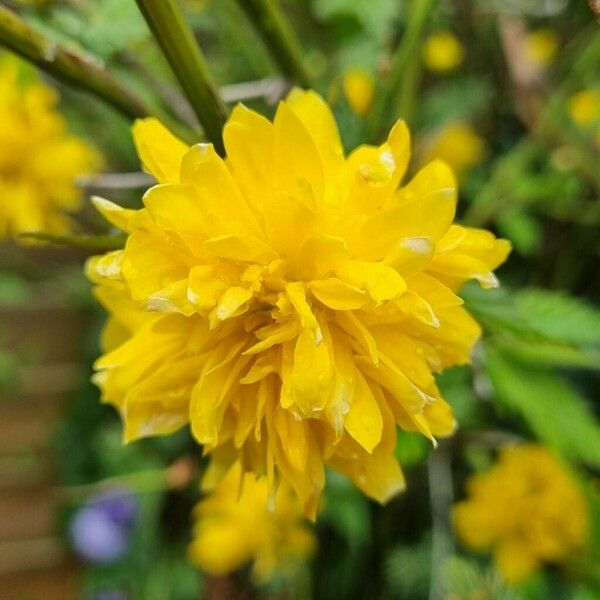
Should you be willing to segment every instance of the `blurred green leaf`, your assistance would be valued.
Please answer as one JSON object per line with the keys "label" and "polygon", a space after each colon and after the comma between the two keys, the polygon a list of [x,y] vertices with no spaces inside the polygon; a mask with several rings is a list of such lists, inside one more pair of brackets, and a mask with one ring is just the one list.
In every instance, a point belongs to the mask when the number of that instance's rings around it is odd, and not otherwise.
{"label": "blurred green leaf", "polygon": [[498,349],[488,348],[485,361],[487,372],[495,390],[494,401],[499,406],[519,415],[539,439],[566,457],[583,462],[595,467],[600,467],[600,427],[585,400],[565,379],[549,371],[531,368],[516,361]]}
{"label": "blurred green leaf", "polygon": [[543,229],[538,219],[526,212],[521,210],[512,210],[501,214],[498,220],[498,228],[500,233],[505,237],[510,239],[517,251],[526,256],[534,254],[541,247],[543,236]]}
{"label": "blurred green leaf", "polygon": [[31,284],[21,277],[15,274],[7,272],[2,272],[0,278],[0,306],[10,306],[21,305],[33,295],[33,288]]}
{"label": "blurred green leaf", "polygon": [[354,588],[361,580],[365,557],[370,549],[372,530],[372,521],[367,500],[344,476],[328,471],[325,497],[317,525],[319,549],[314,561],[318,569],[318,576],[315,582],[317,588],[315,597],[326,597],[332,600],[352,597]]}
{"label": "blurred green leaf", "polygon": [[411,433],[399,431],[397,437],[395,455],[398,460],[403,467],[409,467],[415,465],[424,461],[428,454],[430,443],[425,437]]}
{"label": "blurred green leaf", "polygon": [[149,32],[134,2],[124,2],[120,0],[98,0],[84,4],[68,3],[58,3],[48,11],[41,14],[31,13],[28,19],[56,38],[72,43],[76,39],[81,46],[106,59],[118,52],[149,37]]}
{"label": "blurred green leaf", "polygon": [[529,322],[535,323],[536,329],[550,338],[568,343],[587,345],[600,345],[600,310],[578,299],[559,292],[550,292],[538,289],[528,288],[515,295],[517,308]]}
{"label": "blurred green leaf", "polygon": [[0,348],[0,391],[8,389],[18,381],[18,364],[17,357],[11,353]]}
{"label": "blurred green leaf", "polygon": [[422,128],[430,130],[440,127],[444,124],[456,120],[469,120],[484,113],[489,106],[493,92],[490,82],[484,79],[470,76],[466,76],[441,83],[432,88],[424,97],[422,106],[419,115],[419,123]]}
{"label": "blurred green leaf", "polygon": [[413,600],[428,597],[430,575],[431,545],[428,536],[416,544],[401,544],[391,550],[386,560],[385,566],[386,586],[389,591],[388,598],[409,598]]}
{"label": "blurred green leaf", "polygon": [[479,600],[512,600],[516,598],[503,581],[496,569],[483,567],[474,560],[463,557],[453,556],[444,565],[447,589],[449,597],[466,600],[471,598]]}
{"label": "blurred green leaf", "polygon": [[[560,292],[552,292],[534,288],[530,288],[517,292],[504,289],[482,290],[476,285],[467,285],[463,290],[462,294],[469,309],[493,334],[507,336],[511,334],[523,341],[544,343],[547,347],[540,352],[548,352],[547,346],[553,343],[561,347],[556,350],[568,352],[569,346],[586,350],[596,350],[600,345],[600,311],[581,300]],[[561,355],[566,361],[566,353]]]}
{"label": "blurred green leaf", "polygon": [[436,376],[436,382],[443,396],[452,407],[456,419],[462,428],[471,424],[475,417],[475,411],[478,403],[473,389],[472,380],[472,369],[462,366],[449,369]]}
{"label": "blurred green leaf", "polygon": [[488,344],[501,349],[522,362],[539,367],[557,367],[591,369],[596,370],[600,369],[600,352],[596,350],[589,350],[542,340],[531,341],[518,339],[509,336],[505,337],[498,336],[488,341]]}
{"label": "blurred green leaf", "polygon": [[373,0],[369,2],[358,2],[354,0],[313,0],[312,4],[315,15],[320,19],[327,20],[346,15],[352,15],[368,33],[369,37],[384,38],[389,32],[398,13],[398,3],[393,0]]}

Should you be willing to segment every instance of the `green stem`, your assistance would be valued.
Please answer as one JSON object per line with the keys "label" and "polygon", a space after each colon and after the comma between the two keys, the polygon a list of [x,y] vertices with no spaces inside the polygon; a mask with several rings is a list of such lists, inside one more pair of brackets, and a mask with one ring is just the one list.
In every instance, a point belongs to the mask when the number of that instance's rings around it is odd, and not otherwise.
{"label": "green stem", "polygon": [[90,93],[104,100],[130,119],[148,116],[152,112],[148,105],[133,91],[114,78],[104,69],[100,60],[54,42],[29,25],[14,12],[0,5],[0,44],[23,57],[58,79]]}
{"label": "green stem", "polygon": [[246,13],[263,39],[281,70],[287,77],[305,87],[312,88],[312,79],[303,62],[301,46],[293,30],[282,12],[273,0],[237,0],[239,5]]}
{"label": "green stem", "polygon": [[124,247],[125,243],[125,235],[55,235],[43,232],[25,232],[17,235],[18,240],[29,240],[46,242],[57,245],[69,246],[96,252],[120,249]]}
{"label": "green stem", "polygon": [[401,87],[397,104],[397,113],[408,122],[411,122],[415,112],[415,108],[419,89],[422,78],[422,64],[420,60],[415,60],[410,62],[407,66],[403,83]]}
{"label": "green stem", "polygon": [[370,132],[373,139],[377,141],[390,120],[397,117],[405,117],[405,115],[397,114],[395,103],[398,95],[408,83],[406,79],[413,75],[410,68],[411,63],[421,58],[416,55],[429,14],[436,3],[435,0],[413,0],[410,6],[409,19],[402,39],[394,55],[391,72],[383,83],[375,97],[375,103],[372,110],[369,125]]}
{"label": "green stem", "polygon": [[202,52],[196,41],[194,36],[175,0],[136,0],[139,8],[163,52],[203,128],[207,138],[214,144],[216,151],[223,155],[224,149],[222,138],[222,131],[227,115],[227,110],[216,87],[212,81]]}
{"label": "green stem", "polygon": [[107,478],[93,483],[63,488],[59,491],[63,497],[70,500],[81,502],[91,495],[100,491],[113,488],[124,487],[130,488],[139,493],[150,493],[164,491],[169,488],[168,475],[167,469],[149,469]]}

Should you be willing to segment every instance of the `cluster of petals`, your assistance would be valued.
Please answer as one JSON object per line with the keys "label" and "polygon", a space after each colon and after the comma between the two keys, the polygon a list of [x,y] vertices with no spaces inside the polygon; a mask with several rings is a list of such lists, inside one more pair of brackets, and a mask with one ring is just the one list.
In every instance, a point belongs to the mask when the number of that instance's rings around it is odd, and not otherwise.
{"label": "cluster of petals", "polygon": [[506,580],[511,583],[520,583],[546,563],[560,563],[584,546],[589,528],[588,506],[584,496],[568,471],[542,446],[533,443],[503,449],[498,462],[489,471],[473,476],[468,483],[468,498],[454,506],[454,522],[458,536],[471,549],[481,551],[493,550],[496,563]]}
{"label": "cluster of petals", "polygon": [[269,505],[269,495],[266,477],[255,477],[249,473],[243,473],[240,463],[236,462],[210,493],[197,504],[194,511],[194,530],[189,552],[191,560],[206,572],[217,576],[231,573],[251,563],[253,577],[259,582],[264,582],[272,578],[275,573],[293,574],[305,559],[312,555],[316,547],[315,537],[306,525],[300,503],[291,488],[284,482],[278,487],[273,504]]}
{"label": "cluster of petals", "polygon": [[64,120],[56,108],[59,99],[53,89],[38,81],[30,74],[26,77],[16,60],[4,56],[0,60],[0,238],[27,231],[43,231],[53,233],[64,233],[71,225],[66,213],[75,211],[81,205],[81,195],[75,184],[76,176],[97,170],[101,164],[100,156],[85,142],[67,132]]}
{"label": "cluster of petals", "polygon": [[295,90],[278,106],[273,122],[239,104],[223,129],[226,159],[220,158],[210,144],[185,145],[155,120],[142,120],[133,127],[136,144],[144,168],[159,181],[144,195],[142,210],[125,209],[99,198],[95,205],[111,223],[129,235],[124,249],[90,259],[87,274],[97,285],[97,296],[111,314],[104,337],[106,352],[97,362],[95,379],[102,389],[104,400],[116,406],[124,419],[126,440],[173,431],[189,423],[194,436],[211,458],[209,477],[218,479],[238,459],[244,470],[266,475],[271,495],[283,479],[291,484],[308,515],[314,518],[325,481],[324,465],[347,475],[365,494],[383,503],[405,487],[404,478],[394,453],[398,428],[430,437],[450,435],[456,427],[452,412],[436,386],[433,373],[467,362],[480,330],[456,293],[464,282],[473,278],[486,288],[498,283],[492,271],[505,260],[511,246],[486,231],[453,225],[457,195],[454,175],[444,163],[435,160],[423,168],[405,185],[400,186],[409,162],[410,142],[406,125],[399,120],[382,146],[360,146],[346,157],[334,118],[326,104],[315,92]]}

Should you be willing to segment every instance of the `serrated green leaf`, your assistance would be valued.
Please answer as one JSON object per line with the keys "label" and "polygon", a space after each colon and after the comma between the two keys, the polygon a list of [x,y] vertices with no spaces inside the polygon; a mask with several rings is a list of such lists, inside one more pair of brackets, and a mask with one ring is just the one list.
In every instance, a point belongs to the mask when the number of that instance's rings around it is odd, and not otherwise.
{"label": "serrated green leaf", "polygon": [[485,569],[472,559],[458,556],[452,556],[446,562],[443,567],[449,597],[464,598],[477,598],[483,600],[511,600],[515,597],[503,582],[499,574],[492,568]]}
{"label": "serrated green leaf", "polygon": [[568,345],[548,342],[541,340],[533,342],[511,338],[502,338],[499,337],[489,341],[489,343],[505,352],[510,354],[520,361],[539,367],[550,367],[554,366],[567,368],[600,369],[600,352],[596,350],[584,350]]}
{"label": "serrated green leaf", "polygon": [[533,288],[514,293],[505,289],[483,291],[474,286],[466,286],[462,294],[469,309],[489,332],[488,342],[499,347],[526,362],[546,367],[553,366],[597,369],[600,365],[600,312],[585,302],[560,292],[552,292]]}
{"label": "serrated green leaf", "polygon": [[514,294],[504,288],[492,290],[482,290],[478,284],[468,284],[461,289],[461,295],[464,299],[466,308],[492,333],[502,332],[504,335],[511,334],[518,336],[524,339],[538,339],[542,337],[536,326],[536,322],[525,318],[517,308]]}
{"label": "serrated green leaf", "polygon": [[600,311],[581,300],[559,292],[551,292],[538,289],[526,289],[515,295],[517,308],[527,321],[534,322],[537,330],[550,338],[568,343],[580,345],[600,345]]}
{"label": "serrated green leaf", "polygon": [[589,409],[585,400],[566,380],[551,372],[539,369],[533,369],[513,359],[508,355],[495,348],[487,348],[486,363],[487,371],[495,391],[494,400],[497,405],[520,415],[535,435],[543,442],[564,456],[571,459],[581,461],[595,467],[600,467],[600,426]]}

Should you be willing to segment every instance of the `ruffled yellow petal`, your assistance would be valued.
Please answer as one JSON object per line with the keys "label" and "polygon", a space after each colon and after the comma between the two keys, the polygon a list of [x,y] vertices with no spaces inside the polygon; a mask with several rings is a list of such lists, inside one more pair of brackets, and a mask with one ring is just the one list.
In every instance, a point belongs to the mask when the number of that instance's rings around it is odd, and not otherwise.
{"label": "ruffled yellow petal", "polygon": [[296,197],[306,198],[309,203],[322,201],[325,184],[324,166],[317,146],[313,137],[302,121],[287,103],[280,102],[273,122],[274,131],[273,175],[276,179],[278,186],[282,189],[288,190],[288,193]]}
{"label": "ruffled yellow petal", "polygon": [[179,179],[179,171],[181,160],[188,149],[187,145],[174,135],[157,119],[153,117],[137,120],[132,127],[132,132],[137,151],[144,169],[156,178],[159,183],[177,183]]}
{"label": "ruffled yellow petal", "polygon": [[114,203],[108,200],[96,196],[91,198],[91,201],[93,205],[102,215],[106,220],[114,226],[122,231],[127,232],[131,231],[129,223],[130,218],[138,211],[130,209],[125,209]]}

